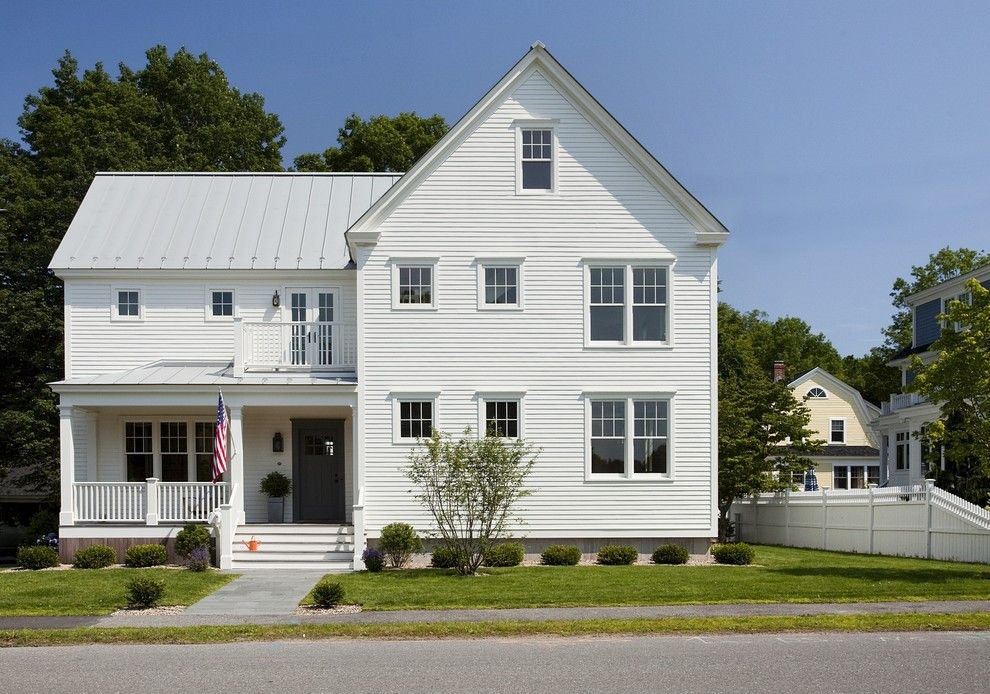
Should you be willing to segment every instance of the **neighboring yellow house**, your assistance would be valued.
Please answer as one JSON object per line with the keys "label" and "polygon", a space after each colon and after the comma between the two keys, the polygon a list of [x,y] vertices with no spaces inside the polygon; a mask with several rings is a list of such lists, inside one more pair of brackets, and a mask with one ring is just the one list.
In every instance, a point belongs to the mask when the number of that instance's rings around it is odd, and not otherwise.
{"label": "neighboring yellow house", "polygon": [[[797,399],[802,400],[811,411],[809,426],[826,445],[818,455],[810,456],[814,461],[819,487],[830,489],[863,489],[870,483],[881,485],[887,480],[881,480],[880,453],[871,423],[880,415],[880,409],[865,400],[858,391],[823,369],[815,368],[788,384]],[[804,480],[795,474],[795,482],[801,485]]]}

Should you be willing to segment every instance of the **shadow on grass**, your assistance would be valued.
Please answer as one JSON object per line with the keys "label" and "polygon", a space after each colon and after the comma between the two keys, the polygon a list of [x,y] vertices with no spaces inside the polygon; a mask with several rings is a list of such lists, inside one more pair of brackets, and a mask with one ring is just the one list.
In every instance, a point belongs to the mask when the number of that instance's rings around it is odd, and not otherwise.
{"label": "shadow on grass", "polygon": [[867,580],[873,582],[936,583],[943,583],[961,580],[990,580],[990,571],[969,571],[950,569],[933,570],[922,569],[868,568],[821,566],[823,567],[792,567],[767,569],[768,573],[807,578],[814,578]]}

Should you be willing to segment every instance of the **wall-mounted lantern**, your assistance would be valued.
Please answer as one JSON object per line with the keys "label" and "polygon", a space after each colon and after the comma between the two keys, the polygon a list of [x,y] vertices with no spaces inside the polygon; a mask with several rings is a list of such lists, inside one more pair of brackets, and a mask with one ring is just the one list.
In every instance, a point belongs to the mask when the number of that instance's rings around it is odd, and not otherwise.
{"label": "wall-mounted lantern", "polygon": [[334,453],[334,447],[332,439],[328,438],[325,438],[324,443],[325,455],[332,456]]}
{"label": "wall-mounted lantern", "polygon": [[272,306],[276,308],[280,306],[280,298],[278,290],[275,290],[275,291],[272,298]]}
{"label": "wall-mounted lantern", "polygon": [[272,453],[282,453],[284,450],[284,444],[283,437],[281,432],[276,432],[273,437],[272,442]]}

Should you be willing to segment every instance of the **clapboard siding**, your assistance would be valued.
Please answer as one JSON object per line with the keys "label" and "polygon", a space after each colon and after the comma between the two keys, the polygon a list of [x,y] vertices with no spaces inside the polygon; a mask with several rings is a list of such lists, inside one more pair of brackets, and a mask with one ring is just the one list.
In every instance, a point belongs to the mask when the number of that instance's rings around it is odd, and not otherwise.
{"label": "clapboard siding", "polygon": [[[403,519],[425,527],[428,520],[409,492],[409,484],[401,472],[411,447],[392,443],[391,393],[398,391],[437,391],[437,425],[451,434],[478,425],[478,392],[524,390],[524,427],[527,438],[543,450],[529,482],[535,493],[520,505],[525,524],[517,531],[544,537],[570,533],[627,532],[632,536],[703,535],[712,531],[712,451],[711,328],[714,251],[695,245],[695,227],[539,73],[518,86],[381,224],[378,244],[360,258],[364,319],[361,374],[364,403],[366,518],[372,537],[388,522]],[[673,349],[585,349],[582,259],[607,255],[631,258],[670,255],[676,259],[671,270]],[[672,482],[602,482],[585,480],[584,392],[650,388],[674,392]],[[514,119],[557,118],[559,194],[544,196],[515,195]],[[499,255],[524,257],[524,311],[510,312],[478,311],[476,259]],[[392,311],[390,258],[437,256],[437,312]]]}
{"label": "clapboard siding", "polygon": [[[794,397],[803,401],[810,411],[809,428],[816,433],[816,437],[828,442],[830,437],[830,424],[832,419],[845,419],[846,445],[865,446],[877,446],[869,421],[862,418],[854,404],[852,396],[844,392],[831,388],[831,384],[822,379],[809,378],[794,388]],[[804,400],[809,390],[815,386],[826,390],[827,398],[810,398]]]}

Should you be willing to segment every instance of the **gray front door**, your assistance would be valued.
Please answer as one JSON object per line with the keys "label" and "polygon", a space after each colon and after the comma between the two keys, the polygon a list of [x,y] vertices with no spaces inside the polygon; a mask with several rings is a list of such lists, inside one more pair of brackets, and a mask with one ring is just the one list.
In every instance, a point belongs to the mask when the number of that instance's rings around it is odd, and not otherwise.
{"label": "gray front door", "polygon": [[339,419],[318,422],[298,421],[293,423],[294,457],[293,465],[294,489],[293,496],[294,520],[298,522],[343,522],[345,518],[344,495],[345,486],[344,463],[344,423]]}

